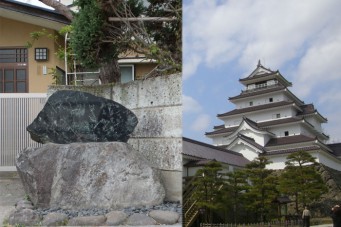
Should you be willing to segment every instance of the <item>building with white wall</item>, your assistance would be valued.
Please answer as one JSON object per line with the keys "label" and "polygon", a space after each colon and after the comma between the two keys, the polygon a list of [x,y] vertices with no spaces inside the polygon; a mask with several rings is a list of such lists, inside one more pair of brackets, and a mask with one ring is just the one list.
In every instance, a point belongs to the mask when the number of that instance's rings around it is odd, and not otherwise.
{"label": "building with white wall", "polygon": [[229,101],[236,105],[235,109],[225,113],[219,114],[216,116],[225,123],[214,127],[214,130],[206,133],[206,136],[212,139],[214,145],[240,153],[249,160],[252,160],[260,155],[267,157],[272,163],[266,167],[273,169],[281,169],[285,167],[286,157],[291,153],[298,151],[305,151],[311,154],[319,162],[337,170],[341,170],[341,144],[326,144],[329,138],[323,131],[321,124],[327,123],[327,119],[316,110],[313,104],[306,104],[293,94],[289,89],[293,84],[286,80],[278,70],[274,71],[264,67],[259,61],[255,70],[248,76],[238,81],[245,87],[239,95],[229,98]]}

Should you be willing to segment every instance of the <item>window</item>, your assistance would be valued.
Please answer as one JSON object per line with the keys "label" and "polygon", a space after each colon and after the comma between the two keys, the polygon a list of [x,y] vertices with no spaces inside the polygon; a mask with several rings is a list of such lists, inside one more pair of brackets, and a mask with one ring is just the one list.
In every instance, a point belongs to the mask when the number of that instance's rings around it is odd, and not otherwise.
{"label": "window", "polygon": [[130,81],[133,81],[134,79],[134,65],[120,65],[121,79],[121,83],[126,83]]}
{"label": "window", "polygon": [[269,102],[273,102],[273,98],[271,98],[273,97],[269,98]]}
{"label": "window", "polygon": [[27,69],[27,49],[23,48],[19,48],[15,49],[0,49],[0,93],[23,93],[27,92],[27,84],[28,80]]}
{"label": "window", "polygon": [[277,115],[276,113],[276,118],[280,118],[281,116],[279,112]]}
{"label": "window", "polygon": [[46,48],[35,48],[35,60],[40,61],[47,61],[48,59],[48,49]]}
{"label": "window", "polygon": [[0,49],[0,63],[16,63],[27,62],[28,53],[26,48],[18,48],[16,49]]}
{"label": "window", "polygon": [[253,101],[250,101],[249,104],[249,106],[253,106]]}
{"label": "window", "polygon": [[285,136],[289,136],[289,132],[287,131],[285,131],[284,134]]}
{"label": "window", "polygon": [[27,92],[27,82],[26,84],[27,78],[26,73],[26,69],[1,69],[0,67],[0,93],[23,93]]}

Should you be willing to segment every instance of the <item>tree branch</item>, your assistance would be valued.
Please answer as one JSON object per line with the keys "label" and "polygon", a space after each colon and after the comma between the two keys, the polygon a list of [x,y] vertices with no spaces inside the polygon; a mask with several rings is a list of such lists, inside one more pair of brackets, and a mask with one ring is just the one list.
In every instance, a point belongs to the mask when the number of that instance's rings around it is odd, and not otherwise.
{"label": "tree branch", "polygon": [[62,4],[59,2],[55,0],[38,0],[41,2],[53,8],[59,13],[63,15],[68,19],[71,21],[73,20],[73,16],[72,12],[66,5]]}
{"label": "tree branch", "polygon": [[127,21],[127,22],[140,21],[162,21],[160,22],[167,21],[172,21],[177,20],[176,18],[166,17],[134,17],[130,18],[114,17],[109,17],[108,20],[112,22]]}

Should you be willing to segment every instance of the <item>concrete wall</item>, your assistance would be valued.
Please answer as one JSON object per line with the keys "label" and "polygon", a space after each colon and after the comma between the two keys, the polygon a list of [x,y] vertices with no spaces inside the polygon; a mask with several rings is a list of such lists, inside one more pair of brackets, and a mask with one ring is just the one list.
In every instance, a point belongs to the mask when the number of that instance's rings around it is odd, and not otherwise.
{"label": "concrete wall", "polygon": [[152,166],[161,170],[164,184],[166,189],[166,200],[171,201],[181,201],[182,195],[182,132],[182,101],[181,96],[182,82],[182,78],[180,74],[152,78],[144,80],[133,81],[122,85],[113,85],[91,86],[87,87],[83,86],[50,86],[48,92],[48,96],[57,90],[78,90],[87,92],[113,100],[123,105],[134,112],[138,118],[139,122],[128,142],[137,150],[143,154],[150,162]]}

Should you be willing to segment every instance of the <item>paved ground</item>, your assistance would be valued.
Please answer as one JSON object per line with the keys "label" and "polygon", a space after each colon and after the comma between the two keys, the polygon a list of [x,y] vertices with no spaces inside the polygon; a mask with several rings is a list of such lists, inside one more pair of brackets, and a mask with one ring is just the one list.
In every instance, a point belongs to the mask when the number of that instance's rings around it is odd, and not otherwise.
{"label": "paved ground", "polygon": [[25,194],[20,179],[17,174],[16,172],[4,172],[0,171],[0,226],[3,226],[3,223],[4,219],[13,208],[14,210],[14,206],[16,202],[24,198]]}

